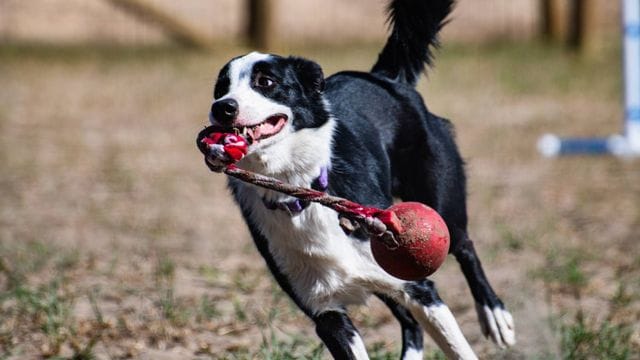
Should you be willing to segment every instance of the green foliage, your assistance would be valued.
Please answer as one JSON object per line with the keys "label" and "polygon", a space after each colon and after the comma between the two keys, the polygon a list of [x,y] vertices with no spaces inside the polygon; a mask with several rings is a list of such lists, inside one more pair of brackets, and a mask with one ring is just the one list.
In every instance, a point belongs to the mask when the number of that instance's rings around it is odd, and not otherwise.
{"label": "green foliage", "polygon": [[243,322],[247,321],[248,317],[247,314],[244,309],[244,305],[237,299],[233,299],[233,308],[235,316],[238,321]]}
{"label": "green foliage", "polygon": [[582,269],[582,263],[585,259],[585,255],[578,251],[562,251],[552,250],[547,255],[547,260],[545,266],[538,271],[536,275],[544,280],[547,284],[561,287],[566,289],[573,293],[578,298],[581,292],[588,282],[587,278]]}
{"label": "green foliage", "polygon": [[617,325],[605,322],[597,326],[587,323],[580,315],[575,323],[561,327],[561,343],[562,355],[564,359],[595,359],[622,360],[629,359],[631,354],[630,340],[632,331],[629,326],[623,325]]}
{"label": "green foliage", "polygon": [[394,360],[400,358],[400,352],[397,350],[390,350],[386,344],[382,342],[377,342],[372,345],[368,351],[371,360]]}
{"label": "green foliage", "polygon": [[200,300],[196,317],[196,320],[199,322],[209,321],[220,316],[221,314],[216,305],[215,301],[203,295]]}
{"label": "green foliage", "polygon": [[163,281],[170,282],[173,280],[175,273],[175,264],[171,258],[163,254],[158,260],[155,271],[156,279],[161,282]]}
{"label": "green foliage", "polygon": [[69,299],[59,293],[59,281],[53,281],[52,283],[42,286],[35,290],[27,287],[20,286],[14,290],[13,296],[17,304],[17,311],[29,318],[36,319],[42,330],[45,334],[56,341],[64,339],[65,335],[63,332],[68,321],[72,304]]}
{"label": "green foliage", "polygon": [[[40,270],[45,267],[58,251],[53,247],[39,241],[30,241],[23,244],[13,246],[0,242],[0,274],[4,274],[8,278],[7,290],[10,290],[21,285],[25,280],[26,275]],[[68,253],[62,252],[60,256],[64,256]]]}
{"label": "green foliage", "polygon": [[324,349],[323,345],[312,346],[309,342],[310,341],[297,338],[287,342],[276,339],[275,334],[271,331],[271,336],[269,340],[263,337],[263,342],[259,352],[259,358],[266,360],[294,360],[298,359],[321,360]]}
{"label": "green foliage", "polygon": [[159,300],[159,304],[163,317],[176,326],[183,326],[187,324],[190,316],[190,308],[184,305],[180,300],[175,297],[173,288],[169,287],[162,292]]}
{"label": "green foliage", "polygon": [[[76,335],[75,320],[72,314],[72,308],[74,296],[61,288],[60,279],[55,279],[49,283],[35,288],[24,285],[19,286],[4,295],[1,300],[12,300],[14,305],[9,314],[16,318],[19,322],[36,331],[40,331],[46,336],[48,348],[44,355],[50,356],[58,354],[62,344],[71,340]],[[70,359],[76,359],[81,360],[94,358],[93,347],[98,339],[93,339],[84,346],[77,346],[73,347],[74,352]],[[51,357],[61,359],[61,357]]]}
{"label": "green foliage", "polygon": [[268,336],[263,334],[262,342],[257,352],[253,354],[246,349],[239,349],[225,353],[224,355],[217,358],[227,360],[247,360],[251,359],[272,360],[293,360],[300,359],[319,360],[323,358],[323,354],[325,349],[324,345],[317,341],[300,337],[295,337],[289,340],[279,340],[271,328]]}

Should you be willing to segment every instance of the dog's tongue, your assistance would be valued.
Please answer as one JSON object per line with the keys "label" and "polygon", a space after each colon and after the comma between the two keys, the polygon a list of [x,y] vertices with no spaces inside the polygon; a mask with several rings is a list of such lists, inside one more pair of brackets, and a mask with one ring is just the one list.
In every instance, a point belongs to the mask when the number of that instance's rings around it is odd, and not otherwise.
{"label": "dog's tongue", "polygon": [[257,139],[263,136],[270,136],[275,134],[279,132],[286,123],[286,119],[282,117],[278,117],[271,121],[267,121],[257,128],[254,132],[255,135],[257,132],[256,139]]}
{"label": "dog's tongue", "polygon": [[263,138],[271,136],[279,132],[283,128],[286,123],[286,118],[282,117],[273,117],[253,128],[247,126],[244,130],[244,135],[250,142],[250,143],[259,141]]}

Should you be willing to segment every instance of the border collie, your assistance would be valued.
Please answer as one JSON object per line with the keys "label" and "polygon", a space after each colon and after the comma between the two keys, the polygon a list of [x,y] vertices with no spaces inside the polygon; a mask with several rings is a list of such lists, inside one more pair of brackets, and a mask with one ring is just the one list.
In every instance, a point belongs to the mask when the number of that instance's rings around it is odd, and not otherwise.
{"label": "border collie", "polygon": [[[453,5],[454,0],[392,0],[389,5],[390,37],[370,72],[344,71],[324,79],[320,65],[306,59],[253,52],[233,59],[221,69],[215,86],[210,118],[211,124],[241,133],[251,142],[246,156],[238,163],[239,167],[274,177],[291,184],[315,188],[366,205],[387,209],[396,198],[424,203],[437,210],[445,220],[451,235],[450,253],[458,260],[474,299],[482,332],[501,347],[515,344],[515,337],[512,317],[490,286],[467,232],[465,176],[462,160],[455,144],[452,126],[449,121],[429,112],[414,87],[426,64],[432,64],[432,47],[437,46],[437,35]],[[280,286],[315,324],[317,333],[335,359],[368,359],[365,344],[347,313],[348,305],[363,304],[372,294],[382,300],[401,324],[402,332],[402,359],[422,359],[424,328],[449,358],[474,359],[475,355],[449,309],[440,298],[432,280],[404,281],[388,275],[374,261],[366,234],[342,223],[337,213],[318,204],[305,202],[229,178],[229,186],[257,247]]]}

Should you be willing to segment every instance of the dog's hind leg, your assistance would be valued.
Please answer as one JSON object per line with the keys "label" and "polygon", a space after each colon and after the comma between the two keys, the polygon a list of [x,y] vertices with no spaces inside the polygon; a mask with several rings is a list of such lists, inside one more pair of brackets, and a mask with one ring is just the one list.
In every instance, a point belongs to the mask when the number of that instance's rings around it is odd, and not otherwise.
{"label": "dog's hind leg", "polygon": [[382,294],[376,294],[389,308],[393,314],[400,323],[402,330],[402,347],[401,360],[419,360],[423,359],[423,331],[419,324],[407,309],[391,298]]}
{"label": "dog's hind leg", "polygon": [[483,334],[487,337],[491,337],[494,342],[501,347],[510,346],[514,345],[516,341],[512,315],[507,311],[504,305],[492,288],[484,272],[479,259],[472,242],[468,237],[465,231],[458,229],[450,229],[452,238],[456,238],[455,247],[452,248],[452,253],[456,258],[467,281],[475,301],[478,317]]}
{"label": "dog's hind leg", "polygon": [[311,317],[316,325],[316,331],[334,358],[334,359],[345,360],[362,360],[369,359],[364,343],[353,323],[349,318],[346,313],[339,311],[327,311]]}
{"label": "dog's hind leg", "polygon": [[[435,141],[396,151],[393,162],[397,179],[394,194],[404,201],[417,201],[429,205],[441,214],[449,229],[451,237],[450,253],[454,255],[459,263],[472,293],[475,302],[479,320],[483,333],[501,347],[515,345],[515,335],[512,317],[492,288],[482,268],[480,261],[466,230],[468,221],[466,207],[466,181],[462,161],[452,140],[452,134],[444,137],[447,122],[430,114],[431,135],[437,134],[439,128],[441,132],[440,142]],[[447,139],[450,145],[446,146]]]}
{"label": "dog's hind leg", "polygon": [[447,306],[443,303],[438,294],[432,281],[428,280],[417,282],[410,282],[405,285],[405,293],[409,296],[406,300],[406,305],[417,321],[418,321],[449,359],[477,359],[477,358],[461,331],[453,315]]}

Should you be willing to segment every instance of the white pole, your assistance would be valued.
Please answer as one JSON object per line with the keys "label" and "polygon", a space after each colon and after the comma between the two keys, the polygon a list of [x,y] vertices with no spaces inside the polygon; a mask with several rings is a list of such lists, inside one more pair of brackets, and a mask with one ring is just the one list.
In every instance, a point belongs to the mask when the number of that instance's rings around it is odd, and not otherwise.
{"label": "white pole", "polygon": [[640,0],[622,0],[623,42],[623,66],[625,123],[624,136],[616,134],[605,138],[561,138],[552,134],[543,135],[538,142],[538,149],[544,155],[550,157],[561,155],[568,155],[589,154],[593,155],[606,154],[611,154],[624,157],[640,156]]}
{"label": "white pole", "polygon": [[624,100],[625,104],[625,135],[629,149],[634,154],[640,154],[640,0],[623,0],[623,10],[624,52],[624,84],[625,96]]}

